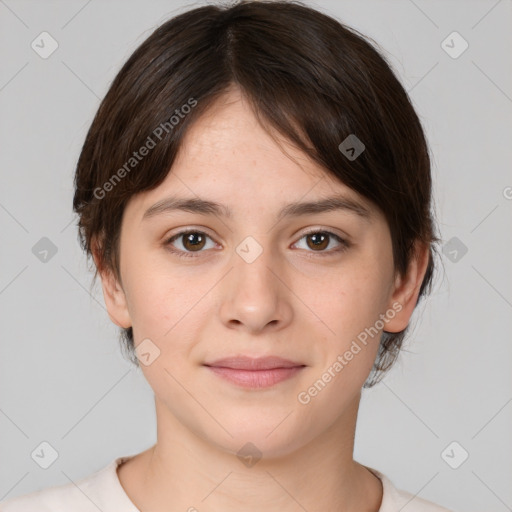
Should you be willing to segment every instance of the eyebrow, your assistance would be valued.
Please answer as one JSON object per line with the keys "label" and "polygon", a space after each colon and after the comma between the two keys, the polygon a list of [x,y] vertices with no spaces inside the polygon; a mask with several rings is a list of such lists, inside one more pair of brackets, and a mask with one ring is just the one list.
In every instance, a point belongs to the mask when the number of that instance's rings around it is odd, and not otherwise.
{"label": "eyebrow", "polygon": [[[278,213],[277,218],[279,221],[286,217],[295,217],[332,211],[346,211],[356,215],[368,222],[372,220],[372,212],[364,205],[347,197],[340,195],[330,197],[310,202],[297,202],[291,203],[283,207]],[[202,215],[214,215],[231,219],[233,214],[230,208],[222,204],[209,200],[198,198],[183,198],[170,196],[154,204],[146,210],[143,215],[142,220],[148,219],[156,216],[175,211],[185,211]]]}

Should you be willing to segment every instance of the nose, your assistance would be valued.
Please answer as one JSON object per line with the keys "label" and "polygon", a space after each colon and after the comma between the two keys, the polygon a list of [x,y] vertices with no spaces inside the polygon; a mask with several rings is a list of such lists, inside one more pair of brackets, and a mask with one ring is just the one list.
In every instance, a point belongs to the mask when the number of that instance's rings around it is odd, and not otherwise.
{"label": "nose", "polygon": [[233,267],[221,284],[220,291],[222,295],[221,300],[220,314],[222,322],[229,328],[236,329],[254,334],[266,330],[279,330],[285,328],[291,321],[293,314],[292,306],[290,301],[293,295],[286,283],[286,275],[282,268],[273,256],[270,249],[249,244],[240,248],[233,256]]}

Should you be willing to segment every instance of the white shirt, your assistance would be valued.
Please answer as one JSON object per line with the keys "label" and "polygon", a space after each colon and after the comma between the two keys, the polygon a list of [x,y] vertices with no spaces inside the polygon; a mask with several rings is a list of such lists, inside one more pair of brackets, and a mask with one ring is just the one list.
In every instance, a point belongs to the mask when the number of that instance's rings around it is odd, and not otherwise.
{"label": "white shirt", "polygon": [[[46,488],[0,502],[0,512],[99,512],[140,512],[131,501],[122,486],[117,474],[117,466],[136,455],[130,455],[117,458],[103,468],[76,482]],[[383,487],[383,495],[381,505],[378,512],[453,512],[445,508],[415,496],[408,492],[396,489],[390,480],[384,475],[375,469],[365,466],[381,480]]]}

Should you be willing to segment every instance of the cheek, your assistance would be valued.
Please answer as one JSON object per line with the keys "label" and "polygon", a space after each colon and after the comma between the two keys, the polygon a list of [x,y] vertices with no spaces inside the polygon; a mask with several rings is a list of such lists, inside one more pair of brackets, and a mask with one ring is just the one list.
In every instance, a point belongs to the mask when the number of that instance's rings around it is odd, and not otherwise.
{"label": "cheek", "polygon": [[354,335],[363,328],[373,325],[385,308],[387,303],[387,282],[384,276],[368,268],[356,266],[333,275],[324,284],[323,294],[318,295],[316,307],[332,325],[332,330],[336,333],[336,337],[340,336],[344,338],[348,335]]}
{"label": "cheek", "polygon": [[340,278],[334,283],[330,281],[325,295],[326,299],[317,301],[316,306],[322,313],[322,320],[330,329],[321,329],[326,333],[315,343],[315,351],[318,355],[317,362],[300,391],[303,393],[298,397],[300,404],[311,403],[310,417],[325,416],[325,421],[335,421],[340,411],[345,410],[349,403],[358,393],[368,377],[377,355],[381,336],[381,329],[374,328],[385,306],[384,301],[380,299],[382,292],[377,281],[367,278],[364,274],[352,273],[350,277]]}
{"label": "cheek", "polygon": [[134,328],[138,327],[151,330],[155,335],[161,336],[163,326],[168,330],[173,324],[183,308],[183,303],[188,293],[179,274],[171,273],[166,265],[164,250],[155,250],[147,246],[149,242],[133,240],[126,236],[124,258],[121,263],[128,305]]}
{"label": "cheek", "polygon": [[165,279],[155,279],[154,276],[146,274],[137,274],[131,279],[128,293],[130,313],[134,328],[140,328],[148,332],[143,336],[147,336],[151,335],[161,337],[165,331],[171,328],[174,322],[174,317],[178,309],[176,304],[177,300],[176,290],[172,287],[168,286]]}
{"label": "cheek", "polygon": [[203,328],[203,320],[208,317],[206,309],[211,307],[205,297],[211,287],[211,282],[207,279],[197,279],[189,272],[170,271],[168,266],[162,265],[161,258],[157,261],[145,260],[141,257],[137,262],[133,259],[133,265],[128,269],[128,260],[126,261],[129,274],[127,294],[135,341],[136,345],[147,338],[153,341],[160,351],[162,361],[167,361],[166,366],[180,366],[184,358],[188,358],[189,352],[201,337],[200,335]]}
{"label": "cheek", "polygon": [[[337,376],[332,381],[342,382],[346,379],[362,384],[370,371],[376,357],[381,336],[382,326],[380,315],[385,312],[387,306],[388,280],[387,270],[384,266],[380,268],[369,258],[366,265],[362,257],[352,265],[348,265],[340,271],[333,272],[328,280],[322,280],[323,293],[316,295],[311,309],[315,311],[320,319],[330,329],[323,328],[324,335],[319,346],[322,353],[322,368],[336,366],[330,370]],[[340,371],[340,364],[344,367]]]}

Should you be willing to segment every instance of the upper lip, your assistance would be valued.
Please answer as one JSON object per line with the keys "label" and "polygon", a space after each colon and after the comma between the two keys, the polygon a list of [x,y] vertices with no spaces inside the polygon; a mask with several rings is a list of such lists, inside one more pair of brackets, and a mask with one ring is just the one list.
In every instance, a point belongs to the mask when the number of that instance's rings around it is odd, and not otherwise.
{"label": "upper lip", "polygon": [[204,363],[206,366],[217,367],[221,367],[244,370],[264,370],[280,368],[288,368],[304,366],[304,364],[296,362],[276,356],[257,357],[257,358],[242,356],[235,356],[216,360],[212,362]]}

